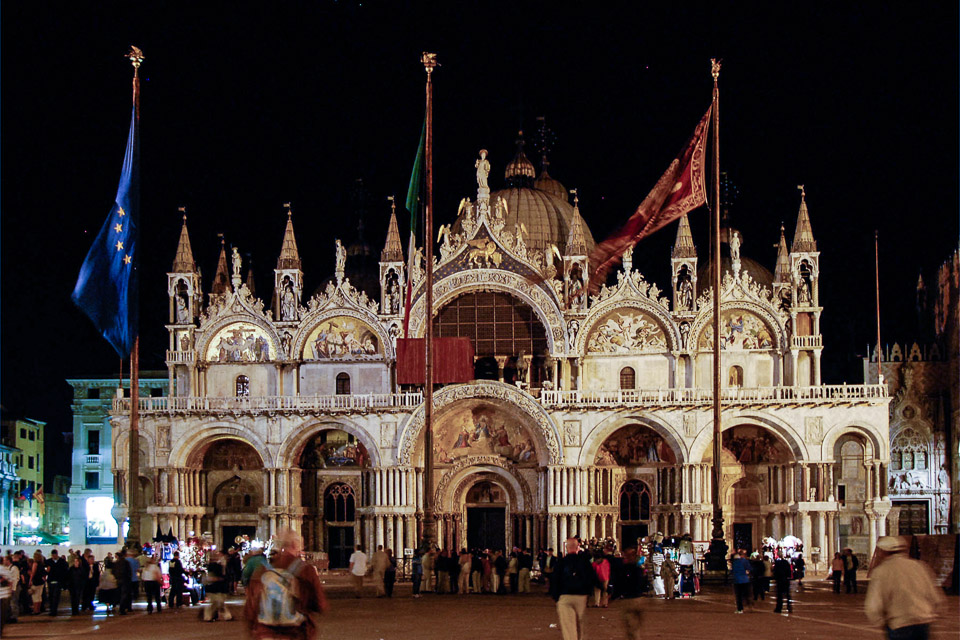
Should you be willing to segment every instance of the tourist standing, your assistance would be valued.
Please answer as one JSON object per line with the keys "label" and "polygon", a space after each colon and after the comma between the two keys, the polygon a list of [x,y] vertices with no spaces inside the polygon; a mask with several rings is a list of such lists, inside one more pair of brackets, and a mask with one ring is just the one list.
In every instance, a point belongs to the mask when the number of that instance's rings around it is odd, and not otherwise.
{"label": "tourist standing", "polygon": [[902,537],[884,536],[877,541],[877,565],[871,570],[865,605],[866,615],[872,623],[885,629],[889,640],[926,640],[929,636],[929,626],[937,618],[937,610],[945,599],[933,573],[926,564],[907,555],[907,543]]}
{"label": "tourist standing", "polygon": [[840,553],[836,552],[832,561],[831,567],[832,573],[833,589],[834,593],[839,594],[841,591],[841,582],[844,569],[844,561]]}
{"label": "tourist standing", "polygon": [[138,597],[140,584],[140,562],[138,558],[138,553],[136,549],[128,549],[127,554],[126,561],[130,568],[130,598],[128,611],[132,611],[132,605]]}
{"label": "tourist standing", "polygon": [[211,561],[207,566],[207,575],[205,581],[205,591],[210,602],[203,612],[203,619],[207,621],[224,620],[228,621],[232,619],[232,615],[226,606],[226,602],[229,591],[229,583],[225,578],[223,565],[217,561]]}
{"label": "tourist standing", "polygon": [[367,570],[367,557],[363,550],[362,545],[358,544],[349,559],[349,570],[354,588],[356,598],[362,598],[363,580]]}
{"label": "tourist standing", "polygon": [[742,548],[733,554],[731,561],[731,571],[736,602],[737,614],[743,614],[744,602],[749,599],[750,579],[750,565],[749,560],[745,557],[746,553]]}
{"label": "tourist standing", "polygon": [[87,568],[79,555],[73,555],[71,565],[68,569],[68,582],[70,593],[71,611],[71,615],[79,615],[82,601],[83,588],[87,578]]}
{"label": "tourist standing", "polygon": [[457,584],[460,595],[465,595],[469,593],[470,589],[470,576],[472,565],[472,554],[469,553],[465,547],[460,552],[458,561],[459,567],[458,579]]}
{"label": "tourist standing", "polygon": [[[302,542],[300,535],[288,528],[277,533],[277,542],[282,550],[271,563],[258,569],[251,579],[245,603],[244,618],[254,640],[272,640],[276,638],[303,640],[314,640],[318,635],[318,616],[327,611],[327,603],[317,570],[301,560]],[[267,571],[283,572],[290,579],[296,580],[296,589],[286,592],[272,589],[270,595],[264,590]]]}
{"label": "tourist standing", "polygon": [[844,549],[844,573],[843,577],[846,594],[857,593],[857,573],[859,566],[859,560],[850,548]]}
{"label": "tourist standing", "polygon": [[482,580],[483,563],[479,551],[475,549],[472,554],[471,565],[471,582],[473,593],[481,593],[482,589],[481,578]]}
{"label": "tourist standing", "polygon": [[[182,607],[184,586],[184,568],[179,556],[179,552],[175,551],[172,557],[168,563],[168,572],[170,583],[170,588],[168,600],[168,606],[172,608],[178,608]],[[261,560],[262,558],[262,549],[257,549],[260,553]]]}
{"label": "tourist standing", "polygon": [[386,597],[392,597],[393,590],[396,579],[397,560],[391,548],[386,549],[387,563],[384,573],[384,589]]}
{"label": "tourist standing", "polygon": [[384,576],[388,562],[387,556],[382,545],[378,545],[372,559],[372,569],[377,591],[377,597],[385,597],[384,580]]}
{"label": "tourist standing", "polygon": [[753,590],[753,601],[756,602],[761,599],[765,599],[765,593],[764,584],[766,579],[765,574],[765,568],[763,560],[758,552],[754,551],[750,557],[751,574]]}
{"label": "tourist standing", "polygon": [[95,606],[94,602],[101,577],[101,571],[99,563],[96,560],[92,550],[88,548],[84,552],[82,559],[83,565],[87,570],[87,579],[84,585],[81,606],[81,611],[89,610],[91,613],[95,611]]}
{"label": "tourist standing", "polygon": [[120,615],[125,615],[132,610],[132,581],[131,579],[132,567],[131,563],[127,560],[125,551],[121,551],[118,555],[114,567],[114,573],[119,589],[119,611]]}
{"label": "tourist standing", "polygon": [[158,615],[162,609],[161,601],[162,595],[162,574],[156,555],[148,559],[142,573],[142,579],[147,602],[147,613],[152,615],[153,609],[153,603],[156,602]]}
{"label": "tourist standing", "polygon": [[37,550],[33,556],[30,574],[30,594],[32,605],[34,615],[40,615],[46,582],[46,568],[44,564],[44,558],[41,551]]}
{"label": "tourist standing", "polygon": [[[773,569],[773,575],[776,591],[776,606],[774,612],[786,616],[792,613],[792,602],[790,596],[790,582],[792,575],[793,568],[790,561],[782,556],[775,561]],[[787,611],[783,611],[784,600],[786,603]]]}
{"label": "tourist standing", "polygon": [[518,556],[518,589],[519,593],[530,593],[530,588],[531,576],[533,565],[533,557],[529,549],[523,549]]}
{"label": "tourist standing", "polygon": [[10,555],[3,556],[3,567],[5,568],[11,588],[11,594],[9,600],[9,622],[16,622],[20,611],[21,577],[19,566],[14,561],[14,557]]}
{"label": "tourist standing", "polygon": [[421,585],[423,576],[423,560],[424,556],[421,550],[417,549],[414,554],[411,563],[412,594],[414,598],[420,598]]}
{"label": "tourist standing", "polygon": [[510,593],[515,595],[518,591],[519,585],[518,575],[519,577],[519,566],[518,549],[514,548],[510,555],[508,562],[507,569]]}
{"label": "tourist standing", "polygon": [[675,563],[670,556],[666,556],[661,566],[661,575],[664,583],[665,599],[675,599],[676,581],[680,574]]}
{"label": "tourist standing", "polygon": [[[115,563],[111,556],[104,561],[104,569],[100,575],[99,594],[98,596],[99,602],[105,606],[108,613],[115,611],[119,601],[119,591],[113,569]],[[171,579],[171,594],[176,589]]]}
{"label": "tourist standing", "polygon": [[599,549],[594,552],[594,557],[592,566],[597,578],[597,584],[594,589],[594,606],[607,608],[609,596],[607,591],[610,577],[610,563]]}
{"label": "tourist standing", "polygon": [[57,550],[53,548],[50,558],[46,560],[46,565],[48,576],[48,603],[50,616],[56,616],[58,612],[62,589],[67,585],[69,566],[66,560],[60,556]]}
{"label": "tourist standing", "polygon": [[508,564],[503,551],[499,550],[496,553],[494,561],[494,593],[498,594],[502,594],[506,592],[505,585],[505,578]]}
{"label": "tourist standing", "polygon": [[425,581],[424,590],[428,592],[432,592],[436,590],[436,577],[435,573],[436,569],[437,553],[435,548],[431,548],[424,554],[422,563]]}
{"label": "tourist standing", "polygon": [[803,591],[803,585],[802,581],[805,576],[805,561],[801,552],[797,551],[794,555],[792,563],[794,574],[794,579],[797,579],[798,590]]}
{"label": "tourist standing", "polygon": [[556,559],[553,548],[548,548],[540,561],[540,567],[549,591],[550,585],[556,564]]}

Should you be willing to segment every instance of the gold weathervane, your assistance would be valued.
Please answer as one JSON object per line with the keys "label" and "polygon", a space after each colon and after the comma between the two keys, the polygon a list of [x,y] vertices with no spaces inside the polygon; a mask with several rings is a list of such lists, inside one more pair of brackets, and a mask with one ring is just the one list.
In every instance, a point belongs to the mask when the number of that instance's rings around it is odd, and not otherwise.
{"label": "gold weathervane", "polygon": [[422,52],[421,60],[428,74],[432,72],[434,68],[440,66],[437,60],[437,53]]}
{"label": "gold weathervane", "polygon": [[722,59],[711,58],[711,74],[714,79],[718,79],[722,61]]}
{"label": "gold weathervane", "polygon": [[144,58],[142,50],[135,46],[131,45],[130,51],[125,55],[131,62],[135,69],[139,69],[140,64],[143,62]]}

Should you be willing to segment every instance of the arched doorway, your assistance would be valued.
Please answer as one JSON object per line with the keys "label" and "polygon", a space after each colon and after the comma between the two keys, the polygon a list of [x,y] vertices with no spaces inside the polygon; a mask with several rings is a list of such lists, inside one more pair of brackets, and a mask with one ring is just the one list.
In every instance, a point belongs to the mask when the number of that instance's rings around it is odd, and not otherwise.
{"label": "arched doorway", "polygon": [[209,493],[208,506],[213,507],[213,518],[201,524],[201,528],[213,532],[215,542],[222,548],[228,548],[235,545],[238,536],[246,535],[252,538],[265,538],[267,531],[261,528],[259,511],[263,503],[263,464],[260,455],[255,448],[248,443],[234,438],[225,438],[211,442],[191,456],[194,460],[199,459],[198,467],[203,470]]}
{"label": "arched doorway", "polygon": [[[604,440],[597,450],[595,465],[601,469],[595,483],[598,493],[594,497],[601,511],[599,524],[587,523],[593,528],[587,532],[592,537],[604,538],[616,535],[619,547],[636,544],[637,539],[655,531],[671,532],[670,523],[673,519],[673,505],[680,501],[676,491],[678,474],[676,453],[661,435],[651,428],[641,424],[628,424],[616,430]],[[627,479],[621,484],[617,479],[623,477]]]}
{"label": "arched doorway", "polygon": [[370,503],[363,480],[363,472],[369,465],[369,455],[363,444],[352,434],[337,428],[320,430],[304,446],[298,459],[301,470],[301,505],[303,509],[302,531],[305,549],[325,551],[329,556],[332,569],[345,567],[355,541],[362,538],[360,509]]}
{"label": "arched doorway", "polygon": [[355,542],[356,503],[354,487],[343,482],[335,482],[324,489],[323,518],[326,528],[328,544],[327,550],[331,569],[347,568],[349,564],[349,558],[353,550]]}
{"label": "arched doorway", "polygon": [[490,480],[481,480],[473,484],[466,494],[465,500],[467,543],[468,549],[506,549],[506,529],[508,498],[507,490],[498,483]]}
{"label": "arched doorway", "polygon": [[[763,536],[781,538],[788,533],[796,535],[799,531],[795,526],[793,515],[787,508],[788,503],[802,501],[791,481],[795,476],[795,457],[789,446],[777,435],[762,426],[741,424],[724,431],[722,440],[720,496],[724,515],[726,538],[733,548],[743,548],[749,551],[760,548]],[[713,459],[712,446],[708,446],[702,461],[709,464]]]}

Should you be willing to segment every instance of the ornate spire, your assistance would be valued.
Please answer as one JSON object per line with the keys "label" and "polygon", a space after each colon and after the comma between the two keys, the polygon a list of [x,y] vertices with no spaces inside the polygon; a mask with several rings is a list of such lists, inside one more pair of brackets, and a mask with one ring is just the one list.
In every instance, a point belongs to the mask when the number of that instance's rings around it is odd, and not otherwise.
{"label": "ornate spire", "polygon": [[804,185],[797,185],[801,192],[801,200],[795,233],[791,250],[793,252],[817,252],[816,242],[813,236],[807,205],[805,201],[805,192]]}
{"label": "ornate spire", "polygon": [[402,244],[399,235],[396,213],[395,197],[390,195],[391,213],[388,226],[388,231],[384,248],[381,253],[381,262],[403,262]]}
{"label": "ornate spire", "polygon": [[287,213],[287,221],[280,255],[278,260],[277,269],[281,270],[288,269],[301,269],[301,263],[295,238],[294,230],[292,222],[292,211],[289,203],[284,203]]}
{"label": "ornate spire", "polygon": [[524,151],[525,142],[523,136],[523,131],[518,131],[517,147],[517,151],[513,159],[507,166],[505,170],[505,178],[508,187],[531,187],[536,176],[536,172],[532,163],[526,155]]}
{"label": "ornate spire", "polygon": [[580,256],[588,254],[582,226],[582,219],[580,214],[578,203],[579,201],[577,189],[570,190],[574,197],[574,210],[565,250],[566,256]]}
{"label": "ornate spire", "polygon": [[252,260],[248,253],[247,257],[249,264],[247,273],[245,281],[245,285],[250,293],[251,295],[255,297],[256,293],[254,280],[254,276],[252,266]]}
{"label": "ornate spire", "polygon": [[779,283],[790,283],[790,266],[789,253],[785,236],[785,229],[783,224],[781,223],[779,240],[777,258],[774,276],[774,282]]}
{"label": "ornate spire", "polygon": [[228,267],[223,234],[219,234],[221,242],[221,251],[219,257],[216,271],[213,279],[212,290],[212,294],[226,294],[230,289],[230,271]]}
{"label": "ornate spire", "polygon": [[696,248],[693,241],[690,225],[686,213],[681,218],[678,228],[675,243],[672,252],[672,258],[697,258]]}
{"label": "ornate spire", "polygon": [[179,210],[183,215],[183,220],[179,242],[173,264],[172,272],[177,273],[192,273],[196,272],[196,265],[192,251],[186,221],[185,207],[180,207]]}

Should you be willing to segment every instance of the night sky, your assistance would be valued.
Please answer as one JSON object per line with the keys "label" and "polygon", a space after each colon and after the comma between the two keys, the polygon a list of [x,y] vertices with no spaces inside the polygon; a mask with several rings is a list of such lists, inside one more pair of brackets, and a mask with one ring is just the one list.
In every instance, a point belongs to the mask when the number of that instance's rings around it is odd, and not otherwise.
{"label": "night sky", "polygon": [[[880,232],[882,322],[885,341],[915,336],[914,288],[919,273],[933,286],[937,267],[958,244],[958,60],[956,3],[861,4],[809,3],[782,14],[765,8],[645,10],[564,9],[553,3],[469,3],[440,3],[401,9],[394,3],[325,1],[298,6],[278,3],[141,6],[4,2],[2,148],[2,402],[10,412],[48,421],[48,450],[71,427],[68,378],[116,373],[120,360],[69,300],[80,264],[113,203],[129,124],[131,66],[123,56],[133,43],[147,56],[142,69],[141,368],[164,369],[167,273],[173,259],[180,227],[179,206],[186,206],[194,251],[208,292],[218,253],[217,232],[252,258],[259,297],[269,298],[285,221],[283,202],[291,202],[308,293],[333,272],[333,237],[352,243],[358,234],[351,194],[359,177],[369,193],[364,235],[377,253],[382,247],[389,210],[385,197],[405,192],[423,116],[422,50],[437,52],[442,66],[435,74],[435,196],[437,225],[453,220],[461,197],[476,197],[474,161],[480,148],[490,149],[492,188],[499,188],[520,128],[531,134],[540,115],[557,135],[549,172],[567,187],[580,189],[581,212],[599,241],[630,216],[681,147],[710,102],[709,58],[721,58],[721,165],[741,192],[730,213],[745,239],[741,252],[773,269],[779,226],[784,222],[791,240],[803,182],[821,258],[825,383],[862,382],[861,357],[875,334],[873,230]],[[634,264],[666,290],[675,223],[639,245]],[[690,215],[702,265],[707,255],[707,212]],[[48,473],[69,473],[67,451],[48,452]]]}

